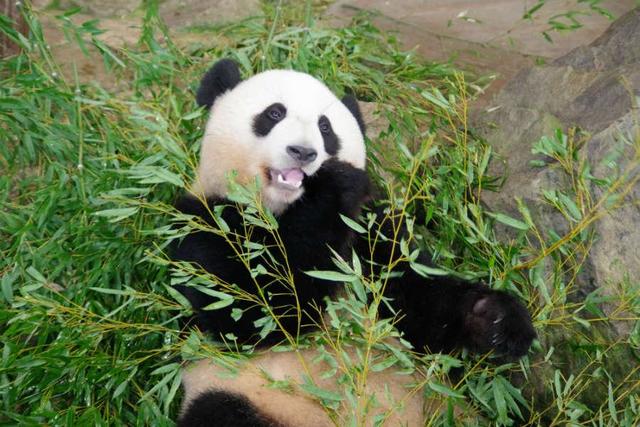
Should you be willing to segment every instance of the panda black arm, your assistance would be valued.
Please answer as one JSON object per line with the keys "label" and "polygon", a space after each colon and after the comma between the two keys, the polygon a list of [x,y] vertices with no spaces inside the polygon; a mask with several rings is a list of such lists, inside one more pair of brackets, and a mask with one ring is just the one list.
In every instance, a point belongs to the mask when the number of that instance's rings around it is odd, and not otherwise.
{"label": "panda black arm", "polygon": [[[309,210],[318,207],[325,209],[327,214],[332,214],[340,213],[352,218],[356,218],[365,204],[371,197],[371,185],[366,171],[357,168],[348,163],[333,158],[325,162],[317,173],[305,180],[305,194],[303,198],[304,208]],[[294,209],[298,206],[294,205]]]}
{"label": "panda black arm", "polygon": [[[396,326],[404,333],[406,338],[418,350],[427,349],[431,352],[443,351],[448,352],[463,347],[476,352],[494,351],[498,354],[513,357],[520,357],[526,354],[536,335],[528,311],[516,298],[507,292],[493,290],[482,284],[460,280],[450,277],[425,278],[419,275],[406,266],[403,277],[390,280],[387,295],[393,299],[392,305],[401,312],[401,318]],[[383,315],[391,315],[384,310]]]}
{"label": "panda black arm", "polygon": [[[526,308],[513,296],[503,291],[493,290],[482,284],[446,277],[437,276],[426,278],[413,271],[408,262],[400,262],[393,271],[402,272],[402,277],[388,278],[385,295],[393,300],[391,305],[400,312],[399,329],[419,352],[426,348],[431,352],[449,352],[463,347],[478,352],[493,350],[497,353],[514,357],[525,355],[536,335]],[[369,266],[376,277],[380,276],[380,266],[391,264],[390,260],[400,257],[400,249],[393,239],[379,239],[371,249],[368,238],[357,239],[357,250],[365,264]],[[398,233],[402,236],[406,234],[400,215],[385,214],[385,206],[370,206],[377,219],[376,228],[383,235],[389,237]],[[430,257],[422,255],[418,261],[426,266],[431,264]],[[381,313],[383,317],[390,317],[394,314],[384,305]]]}
{"label": "panda black arm", "polygon": [[[291,310],[299,302],[303,304],[315,299],[320,299],[334,288],[324,287],[308,287],[306,282],[298,284],[298,274],[294,271],[298,302],[291,291],[285,277],[274,278],[273,274],[254,276],[250,269],[260,263],[268,265],[261,256],[248,259],[249,267],[241,260],[228,239],[214,231],[217,227],[211,213],[217,206],[224,205],[221,217],[229,228],[228,238],[234,233],[244,237],[247,230],[242,215],[234,203],[225,199],[208,198],[205,203],[190,196],[184,196],[177,201],[176,208],[182,212],[199,217],[215,229],[210,231],[193,231],[181,240],[174,242],[171,252],[173,260],[189,262],[211,274],[213,283],[222,282],[235,287],[238,294],[232,305],[208,311],[207,307],[219,299],[188,284],[175,286],[188,299],[194,311],[194,315],[189,321],[189,325],[194,324],[200,329],[211,334],[213,338],[235,336],[238,342],[268,346],[282,340],[285,336],[279,331],[273,332],[265,338],[260,339],[256,322],[267,315],[261,294],[267,298],[266,302],[278,318],[283,329],[294,335],[298,329],[298,317]],[[272,234],[259,227],[252,227],[250,241],[271,248],[270,252],[279,267],[286,264],[284,256],[278,249]],[[302,245],[306,240],[297,241],[285,232],[282,236],[286,250],[292,249],[293,257],[301,253],[308,253]],[[299,260],[289,260],[291,266],[298,267]],[[232,316],[233,309],[240,310],[241,316]],[[218,284],[210,288],[216,291],[223,291]],[[303,262],[308,265],[313,257],[305,257]],[[305,276],[300,276],[300,282],[305,281]],[[241,294],[249,296],[243,298]]]}
{"label": "panda black arm", "polygon": [[370,196],[369,178],[365,171],[354,167],[347,163],[332,159],[324,163],[319,171],[304,180],[305,194],[278,218],[280,235],[287,253],[288,263],[292,268],[298,297],[304,306],[313,301],[320,303],[322,298],[332,295],[337,288],[336,283],[312,278],[304,272],[312,270],[331,270],[335,268],[332,259],[331,249],[344,258],[350,255],[354,239],[354,233],[342,219],[340,215],[356,219],[364,203]]}
{"label": "panda black arm", "polygon": [[[305,194],[278,218],[278,232],[285,251],[283,255],[277,248],[273,236],[263,230],[254,228],[250,240],[274,248],[270,252],[280,266],[290,265],[296,291],[295,297],[285,281],[269,275],[254,277],[233,251],[228,241],[212,232],[198,231],[192,233],[173,245],[172,256],[174,260],[192,262],[228,283],[233,283],[245,292],[255,295],[258,291],[256,285],[269,290],[269,304],[275,314],[280,317],[281,326],[294,336],[299,331],[298,316],[290,310],[299,304],[309,315],[302,319],[307,325],[309,318],[316,321],[317,313],[308,309],[311,302],[321,303],[322,298],[329,296],[336,290],[336,284],[312,278],[303,272],[316,269],[333,269],[330,247],[344,257],[350,253],[353,233],[342,220],[339,214],[355,218],[369,193],[369,182],[366,173],[343,162],[331,160],[326,162],[316,174],[305,179]],[[217,299],[189,286],[178,286],[178,290],[190,301],[196,313],[195,321],[200,328],[215,335],[233,333],[240,342],[255,342],[257,330],[253,323],[264,316],[264,312],[254,303],[237,299],[232,306],[213,311],[202,309]],[[221,216],[233,232],[244,233],[243,218],[231,201],[223,199],[208,199],[206,207],[201,201],[186,195],[178,200],[175,207],[183,213],[197,216],[216,227],[210,213],[216,205],[226,205]],[[275,333],[261,343],[267,345],[283,338],[281,334]],[[231,315],[232,308],[241,309],[243,313],[240,319],[234,320]],[[260,261],[256,258],[253,265]]]}
{"label": "panda black arm", "polygon": [[[239,260],[230,243],[223,237],[211,231],[193,231],[182,239],[174,241],[170,248],[172,260],[191,263],[227,283],[236,285],[240,290],[252,294],[256,292],[254,282],[245,265]],[[194,317],[188,320],[190,325],[194,323],[202,330],[210,333],[216,338],[231,332],[242,342],[250,341],[257,331],[253,322],[263,314],[256,305],[245,300],[236,300],[232,307],[226,307],[216,310],[204,310],[204,308],[219,300],[187,284],[175,286],[189,301],[194,310]],[[232,232],[242,232],[243,222],[242,217],[231,201],[219,198],[208,198],[205,202],[186,194],[178,199],[175,206],[180,212],[198,217],[216,230],[217,226],[211,212],[218,206],[224,206],[221,217]],[[234,320],[231,315],[233,306],[242,310],[246,315]],[[263,233],[257,233],[253,235],[253,240],[263,240]]]}

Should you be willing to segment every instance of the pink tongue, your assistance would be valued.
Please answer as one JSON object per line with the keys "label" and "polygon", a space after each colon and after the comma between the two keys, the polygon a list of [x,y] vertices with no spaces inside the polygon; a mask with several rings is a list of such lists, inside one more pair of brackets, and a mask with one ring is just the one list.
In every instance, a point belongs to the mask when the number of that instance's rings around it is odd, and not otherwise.
{"label": "pink tongue", "polygon": [[284,180],[290,183],[296,183],[302,181],[302,180],[304,176],[303,171],[297,168],[292,168],[290,169],[284,169],[280,171],[281,174]]}

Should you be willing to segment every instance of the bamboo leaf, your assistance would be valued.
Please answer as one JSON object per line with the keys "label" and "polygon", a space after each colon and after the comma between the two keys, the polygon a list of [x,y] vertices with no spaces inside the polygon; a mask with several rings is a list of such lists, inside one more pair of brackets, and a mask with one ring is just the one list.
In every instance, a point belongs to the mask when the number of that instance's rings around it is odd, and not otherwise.
{"label": "bamboo leaf", "polygon": [[324,280],[342,282],[352,282],[356,280],[358,276],[347,274],[341,273],[334,271],[307,271],[304,273],[312,277]]}

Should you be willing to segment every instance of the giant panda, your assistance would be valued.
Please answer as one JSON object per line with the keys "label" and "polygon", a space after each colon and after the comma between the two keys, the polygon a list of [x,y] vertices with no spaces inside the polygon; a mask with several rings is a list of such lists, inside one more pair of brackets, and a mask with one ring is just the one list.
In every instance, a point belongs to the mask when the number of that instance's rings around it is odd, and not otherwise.
{"label": "giant panda", "polygon": [[[196,100],[210,111],[202,142],[199,163],[191,191],[177,198],[176,210],[234,235],[247,235],[262,247],[283,246],[287,252],[270,251],[272,264],[288,266],[287,280],[275,279],[273,274],[258,274],[250,268],[269,260],[248,256],[241,263],[238,250],[224,235],[198,228],[172,244],[172,258],[204,269],[229,291],[240,290],[233,304],[213,310],[205,309],[218,300],[215,294],[185,283],[177,288],[189,300],[195,313],[190,325],[208,333],[213,339],[257,346],[258,355],[241,364],[235,377],[226,375],[224,369],[208,359],[188,364],[182,374],[185,396],[178,424],[182,426],[304,426],[345,425],[349,415],[339,411],[329,415],[319,403],[308,396],[272,388],[271,381],[300,380],[302,376],[319,377],[317,386],[334,391],[338,385],[320,375],[327,367],[315,362],[317,351],[310,349],[293,352],[270,352],[270,347],[314,329],[322,320],[322,300],[338,296],[343,285],[305,274],[313,270],[335,270],[335,255],[349,260],[354,249],[373,266],[389,262],[393,243],[381,244],[373,255],[344,218],[357,221],[362,209],[372,205],[372,188],[366,171],[365,128],[357,101],[352,97],[337,98],[322,82],[307,74],[290,70],[267,70],[243,81],[236,63],[223,58],[202,77]],[[477,352],[492,351],[512,358],[525,355],[535,335],[528,311],[513,295],[452,277],[424,278],[402,262],[388,279],[385,294],[393,306],[380,305],[380,317],[397,316],[396,328],[417,352],[447,352],[462,348]],[[420,378],[383,371],[371,375],[364,391],[379,404],[361,424],[371,425],[382,416],[388,425],[422,425],[427,410],[421,391],[407,392]],[[242,214],[247,206],[230,196],[232,183],[249,184],[259,181],[259,203],[271,213],[277,222],[277,234],[265,227],[248,225]],[[280,320],[280,326],[269,332],[255,326],[265,315],[264,302]]]}

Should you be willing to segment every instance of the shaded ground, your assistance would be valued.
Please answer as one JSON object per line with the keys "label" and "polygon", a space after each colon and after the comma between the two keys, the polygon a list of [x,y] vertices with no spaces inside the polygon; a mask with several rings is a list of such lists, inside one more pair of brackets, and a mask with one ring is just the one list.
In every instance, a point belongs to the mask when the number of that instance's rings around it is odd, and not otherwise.
{"label": "shaded ground", "polygon": [[[75,41],[67,42],[62,27],[63,21],[59,17],[64,10],[72,7],[81,6],[81,12],[70,18],[76,25],[94,19],[99,19],[98,27],[105,32],[97,37],[111,47],[119,47],[136,44],[140,36],[143,16],[137,1],[117,0],[106,2],[95,0],[60,1],[54,4],[48,0],[33,0],[33,6],[37,11],[47,40],[51,46],[55,58],[68,58],[62,64],[62,72],[69,78],[73,79],[77,68],[79,80],[84,83],[95,81],[110,90],[117,84],[112,74],[103,66],[101,56],[92,49],[87,57],[80,49]],[[159,7],[160,14],[167,25],[175,35],[174,41],[179,45],[200,41],[212,44],[214,40],[211,34],[195,34],[188,29],[200,26],[209,27],[246,18],[260,13],[260,4],[258,0],[219,0],[215,1],[199,0],[173,0],[162,2]]]}

